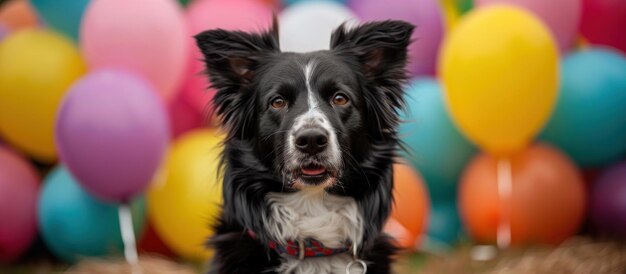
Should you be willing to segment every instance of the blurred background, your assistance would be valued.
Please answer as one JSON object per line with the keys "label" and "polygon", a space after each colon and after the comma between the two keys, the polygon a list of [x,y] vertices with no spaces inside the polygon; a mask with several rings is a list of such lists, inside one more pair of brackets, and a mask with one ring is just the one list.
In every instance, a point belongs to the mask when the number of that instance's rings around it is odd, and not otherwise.
{"label": "blurred background", "polygon": [[330,32],[344,21],[352,23],[389,19],[406,20],[416,25],[408,68],[412,78],[406,89],[407,110],[402,112],[401,136],[408,148],[394,167],[396,204],[385,229],[404,249],[397,265],[398,273],[626,273],[626,14],[626,0],[354,0],[338,1],[290,0],[4,0],[0,2],[0,273],[131,273],[126,260],[135,266],[132,237],[135,236],[143,273],[199,273],[212,255],[202,244],[211,233],[210,222],[219,211],[221,193],[217,171],[220,135],[209,103],[214,92],[201,72],[203,64],[190,36],[210,28],[251,31],[268,29],[273,12],[279,17],[282,51],[304,52],[329,48]]}

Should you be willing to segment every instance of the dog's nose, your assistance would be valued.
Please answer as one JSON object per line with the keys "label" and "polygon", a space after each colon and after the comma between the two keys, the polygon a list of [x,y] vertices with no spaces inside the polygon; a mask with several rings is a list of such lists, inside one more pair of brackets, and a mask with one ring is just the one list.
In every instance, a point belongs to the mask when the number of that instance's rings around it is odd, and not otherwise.
{"label": "dog's nose", "polygon": [[315,154],[321,152],[327,147],[328,143],[328,133],[324,130],[317,128],[305,128],[297,132],[295,138],[295,145],[297,149],[305,153],[311,154]]}

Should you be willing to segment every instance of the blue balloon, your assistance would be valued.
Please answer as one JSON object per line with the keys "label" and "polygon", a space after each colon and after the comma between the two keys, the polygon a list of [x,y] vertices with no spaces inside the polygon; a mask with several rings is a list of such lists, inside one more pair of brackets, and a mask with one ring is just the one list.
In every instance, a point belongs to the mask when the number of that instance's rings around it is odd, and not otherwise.
{"label": "blue balloon", "polygon": [[[123,244],[119,225],[118,212],[118,205],[99,201],[84,191],[63,166],[54,169],[45,179],[38,206],[38,221],[43,240],[54,255],[63,260],[71,263],[85,257],[101,256],[115,254],[123,251]],[[135,233],[142,231],[145,219],[145,201],[142,197],[131,203]]]}
{"label": "blue balloon", "polygon": [[66,35],[76,42],[78,41],[80,25],[83,14],[90,0],[31,0],[31,4],[42,19],[44,23],[57,31]]}
{"label": "blue balloon", "polygon": [[440,84],[434,78],[421,78],[413,80],[407,91],[407,96],[406,100],[408,109],[406,113],[402,118],[404,122],[400,126],[400,136],[410,149],[404,156],[421,174],[428,188],[432,202],[436,203],[440,200],[451,200],[456,198],[456,191],[460,174],[477,149],[460,133],[451,120],[445,105]]}
{"label": "blue balloon", "polygon": [[287,6],[299,3],[305,2],[318,1],[318,2],[323,1],[338,2],[336,3],[345,4],[346,2],[346,0],[283,0],[281,1],[284,6]]}
{"label": "blue balloon", "polygon": [[567,153],[578,164],[585,167],[606,165],[619,160],[626,151],[626,58],[617,52],[607,49],[595,48],[573,53],[563,60],[561,66],[561,82],[560,93],[555,110],[540,138],[558,147]]}
{"label": "blue balloon", "polygon": [[427,231],[428,240],[441,245],[451,246],[455,245],[463,234],[462,223],[459,216],[456,203],[453,201],[443,201],[437,204],[433,204],[431,207],[431,212],[429,216],[429,223]]}

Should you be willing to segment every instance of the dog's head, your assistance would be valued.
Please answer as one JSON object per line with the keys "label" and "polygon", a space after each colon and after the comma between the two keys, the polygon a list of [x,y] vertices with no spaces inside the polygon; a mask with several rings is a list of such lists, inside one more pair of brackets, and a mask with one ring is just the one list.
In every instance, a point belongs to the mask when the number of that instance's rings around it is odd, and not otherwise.
{"label": "dog's head", "polygon": [[398,110],[403,104],[402,86],[406,79],[407,48],[414,26],[401,21],[385,21],[368,23],[351,28],[342,25],[332,34],[331,49],[303,54],[283,52],[279,49],[276,21],[271,31],[259,34],[217,29],[203,32],[196,36],[197,43],[205,58],[207,70],[213,87],[218,90],[214,98],[214,106],[227,131],[227,144],[246,142],[255,152],[259,161],[275,171],[285,185],[297,189],[309,187],[330,187],[336,184],[347,166],[354,166],[372,146],[386,141],[396,142],[396,128],[398,124]]}

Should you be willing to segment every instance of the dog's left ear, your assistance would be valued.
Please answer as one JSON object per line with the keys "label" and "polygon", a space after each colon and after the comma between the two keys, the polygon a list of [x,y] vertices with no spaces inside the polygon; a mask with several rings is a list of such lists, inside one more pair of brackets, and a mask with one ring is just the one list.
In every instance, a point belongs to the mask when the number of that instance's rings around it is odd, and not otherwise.
{"label": "dog's left ear", "polygon": [[367,23],[353,28],[348,28],[344,25],[340,26],[331,36],[331,50],[338,56],[343,58],[352,64],[358,66],[357,69],[364,75],[366,83],[363,94],[365,101],[367,120],[376,122],[368,124],[369,136],[379,139],[391,139],[396,138],[397,127],[399,123],[398,110],[404,107],[403,87],[409,77],[406,68],[408,46],[411,42],[411,35],[415,26],[402,21],[384,21]]}
{"label": "dog's left ear", "polygon": [[398,21],[388,20],[389,21],[371,22],[352,28],[342,25],[333,32],[331,39],[331,49],[341,54],[349,54],[356,57],[365,76],[370,80],[384,79],[391,80],[402,80],[406,79],[407,48],[411,41],[411,37],[414,27],[412,24],[402,21]]}

